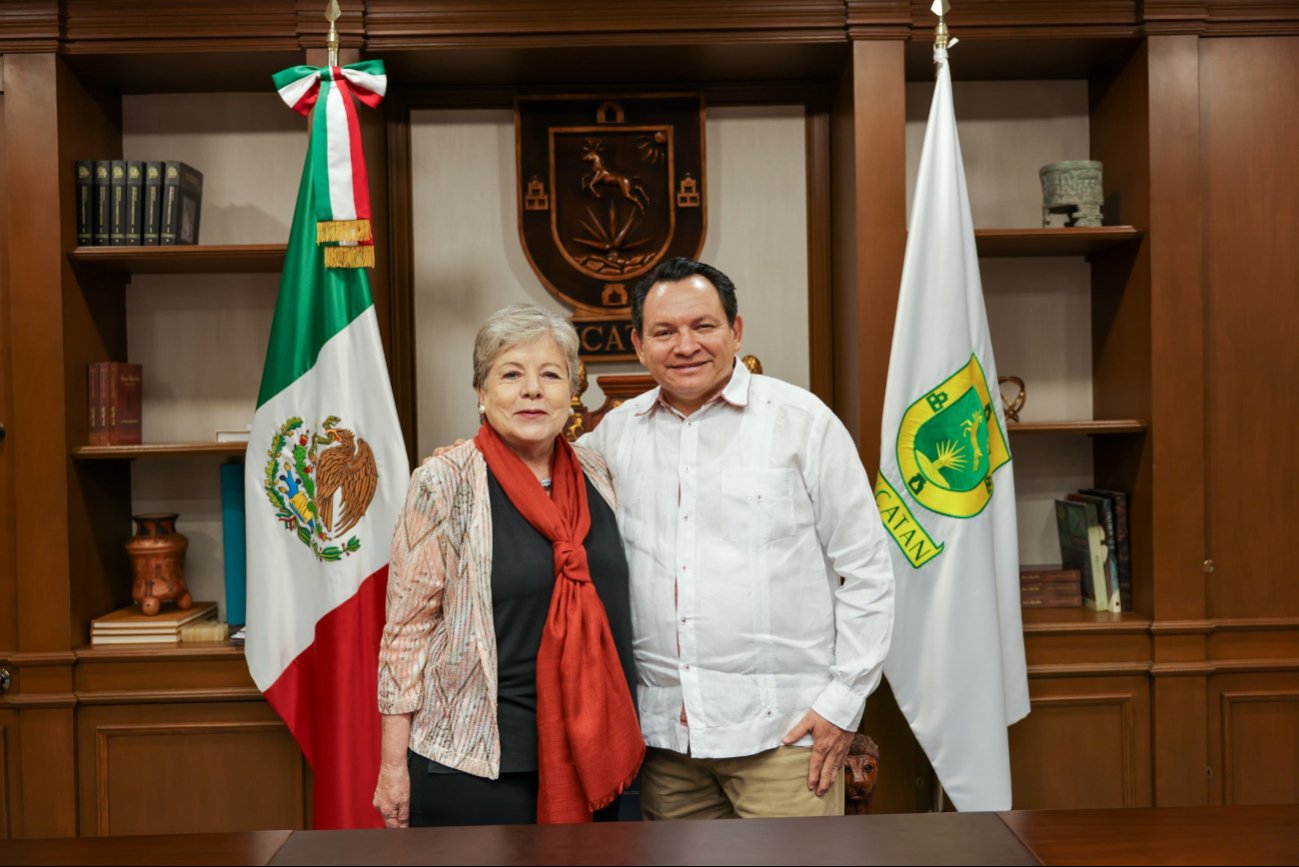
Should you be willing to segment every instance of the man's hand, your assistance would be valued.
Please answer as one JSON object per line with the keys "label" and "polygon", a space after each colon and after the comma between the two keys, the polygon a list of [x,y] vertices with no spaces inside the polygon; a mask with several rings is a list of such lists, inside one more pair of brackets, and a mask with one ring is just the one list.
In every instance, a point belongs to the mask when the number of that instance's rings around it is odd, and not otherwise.
{"label": "man's hand", "polygon": [[376,810],[381,814],[386,828],[409,828],[410,784],[409,771],[403,763],[399,766],[381,765],[379,777],[372,803]]}
{"label": "man's hand", "polygon": [[454,443],[436,448],[422,463],[426,463],[459,446],[468,441],[464,439],[457,439]]}
{"label": "man's hand", "polygon": [[814,790],[818,797],[822,797],[834,783],[844,764],[855,732],[842,729],[826,720],[813,710],[809,710],[803,718],[782,740],[785,745],[792,744],[810,732],[813,739],[807,783],[809,790]]}

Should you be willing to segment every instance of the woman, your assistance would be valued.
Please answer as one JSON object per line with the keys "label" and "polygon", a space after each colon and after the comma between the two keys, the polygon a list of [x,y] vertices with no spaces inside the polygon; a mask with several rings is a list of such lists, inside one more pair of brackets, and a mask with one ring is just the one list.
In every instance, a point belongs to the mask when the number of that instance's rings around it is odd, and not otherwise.
{"label": "woman", "polygon": [[380,650],[379,705],[382,716],[381,766],[374,802],[388,826],[591,821],[593,812],[616,809],[615,799],[637,772],[644,750],[631,696],[632,670],[626,563],[614,519],[612,486],[603,460],[585,449],[574,449],[562,435],[578,378],[578,338],[570,322],[531,305],[515,305],[495,313],[480,329],[474,346],[474,381],[483,422],[476,437],[432,458],[416,471],[393,539],[385,626]]}

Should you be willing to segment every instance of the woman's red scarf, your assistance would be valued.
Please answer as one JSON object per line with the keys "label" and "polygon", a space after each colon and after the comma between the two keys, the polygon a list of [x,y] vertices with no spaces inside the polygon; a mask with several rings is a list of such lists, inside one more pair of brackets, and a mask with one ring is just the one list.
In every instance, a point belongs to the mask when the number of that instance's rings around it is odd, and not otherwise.
{"label": "woman's red scarf", "polygon": [[564,437],[557,435],[551,469],[552,487],[549,497],[530,470],[485,422],[473,440],[504,492],[527,521],[553,544],[556,581],[537,659],[537,701],[539,773],[538,824],[590,822],[594,811],[610,804],[634,779],[646,750],[603,605],[592,582],[584,542],[591,525],[584,474],[573,449]]}

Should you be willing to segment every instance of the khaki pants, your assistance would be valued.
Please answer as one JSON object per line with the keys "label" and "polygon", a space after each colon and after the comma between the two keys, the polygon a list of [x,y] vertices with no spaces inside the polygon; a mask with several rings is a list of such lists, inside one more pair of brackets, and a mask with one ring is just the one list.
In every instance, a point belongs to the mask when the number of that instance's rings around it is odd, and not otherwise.
{"label": "khaki pants", "polygon": [[844,780],[842,772],[831,788],[819,798],[806,787],[811,748],[781,746],[752,756],[720,759],[701,759],[658,748],[649,748],[640,773],[641,805],[645,820],[825,816],[838,816],[844,813]]}

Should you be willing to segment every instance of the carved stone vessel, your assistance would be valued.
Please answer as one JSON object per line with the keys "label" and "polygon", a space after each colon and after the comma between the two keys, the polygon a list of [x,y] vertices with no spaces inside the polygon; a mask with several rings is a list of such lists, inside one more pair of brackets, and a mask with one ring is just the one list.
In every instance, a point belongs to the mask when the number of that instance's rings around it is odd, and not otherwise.
{"label": "carved stone vessel", "polygon": [[1097,161],[1066,161],[1046,165],[1039,170],[1043,197],[1043,226],[1049,226],[1051,214],[1066,214],[1066,226],[1097,227],[1102,225],[1101,207],[1103,202],[1102,163]]}
{"label": "carved stone vessel", "polygon": [[136,534],[124,545],[132,563],[133,581],[132,598],[146,615],[157,615],[163,602],[174,601],[180,609],[187,609],[194,603],[185,583],[184,562],[189,540],[174,529],[178,513],[158,513],[132,516],[137,528]]}

